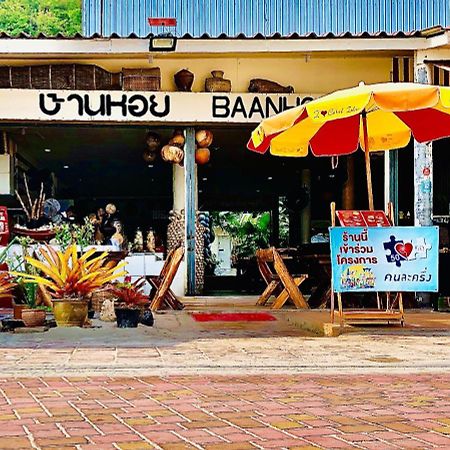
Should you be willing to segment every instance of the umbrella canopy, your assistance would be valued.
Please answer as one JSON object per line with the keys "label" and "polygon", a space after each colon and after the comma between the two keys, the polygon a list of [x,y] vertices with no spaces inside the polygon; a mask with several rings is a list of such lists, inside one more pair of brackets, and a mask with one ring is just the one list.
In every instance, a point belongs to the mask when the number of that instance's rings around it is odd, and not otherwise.
{"label": "umbrella canopy", "polygon": [[396,149],[406,146],[413,135],[418,142],[427,142],[450,136],[450,88],[412,83],[384,83],[369,85],[361,84],[357,87],[338,91],[266,119],[254,130],[248,144],[250,150],[264,154],[270,147],[270,153],[279,156],[303,157],[307,155],[310,149],[315,156],[339,156],[352,154],[360,147],[365,150],[369,201],[369,207],[373,210],[373,201],[371,181],[369,152]]}

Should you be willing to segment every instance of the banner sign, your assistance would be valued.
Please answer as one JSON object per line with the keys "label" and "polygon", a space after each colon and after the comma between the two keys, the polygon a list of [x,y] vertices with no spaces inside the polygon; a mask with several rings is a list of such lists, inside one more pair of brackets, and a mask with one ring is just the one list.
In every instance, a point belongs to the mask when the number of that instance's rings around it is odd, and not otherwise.
{"label": "banner sign", "polygon": [[33,90],[29,89],[0,89],[0,120],[19,120],[77,122],[116,122],[177,123],[258,123],[265,118],[311,101],[313,96],[305,94],[213,93],[173,92],[104,91]]}
{"label": "banner sign", "polygon": [[331,227],[330,234],[332,277],[333,292],[360,292],[369,291],[390,292],[401,291],[438,292],[438,227]]}

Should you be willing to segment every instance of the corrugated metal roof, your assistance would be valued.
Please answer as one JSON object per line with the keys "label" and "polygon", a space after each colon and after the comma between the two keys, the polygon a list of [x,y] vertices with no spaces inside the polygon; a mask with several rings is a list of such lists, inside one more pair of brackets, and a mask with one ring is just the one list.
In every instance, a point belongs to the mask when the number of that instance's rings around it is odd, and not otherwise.
{"label": "corrugated metal roof", "polygon": [[149,28],[147,21],[147,17],[174,17],[178,19],[177,35],[199,37],[206,35],[210,37],[237,37],[242,34],[249,38],[258,35],[268,37],[278,33],[282,36],[290,36],[295,32],[301,36],[316,35],[321,36],[331,33],[333,37],[349,31],[352,36],[367,32],[371,35],[383,31],[392,34],[400,31],[407,32],[426,28],[437,25],[450,26],[450,0],[83,0],[83,29],[85,35],[90,36],[96,33],[105,36],[116,34],[120,36],[128,36],[132,33],[142,37],[147,35],[149,31],[159,33],[163,30],[159,27]]}
{"label": "corrugated metal roof", "polygon": [[[366,32],[355,34],[348,32],[338,34],[334,34],[330,32],[320,35],[314,33],[310,33],[302,35],[295,33],[285,36],[278,33],[268,36],[259,33],[253,36],[247,36],[242,33],[235,36],[230,36],[223,34],[216,36],[211,36],[206,33],[199,36],[194,36],[188,33],[178,38],[181,39],[213,39],[217,40],[238,39],[248,40],[287,39],[297,40],[318,39],[343,39],[392,38],[401,38],[422,37],[422,31],[416,30],[417,31],[389,33],[384,32],[370,33]],[[114,33],[106,37],[97,33],[87,36],[80,34],[76,34],[71,36],[67,36],[60,34],[49,36],[42,33],[36,36],[31,36],[25,33],[21,33],[17,35],[11,35],[0,31],[0,39],[51,39],[55,40],[60,39],[82,40],[99,39],[148,39],[155,34],[150,33],[145,36],[140,36],[134,33],[124,36]],[[442,28],[442,32],[446,31]]]}

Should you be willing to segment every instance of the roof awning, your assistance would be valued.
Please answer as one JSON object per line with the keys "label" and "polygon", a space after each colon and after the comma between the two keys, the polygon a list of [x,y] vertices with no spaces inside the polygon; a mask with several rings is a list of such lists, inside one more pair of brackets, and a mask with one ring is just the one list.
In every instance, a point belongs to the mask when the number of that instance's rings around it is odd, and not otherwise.
{"label": "roof awning", "polygon": [[436,85],[445,86],[450,86],[450,60],[425,60],[424,62],[430,66],[431,70],[431,80],[432,84]]}
{"label": "roof awning", "polygon": [[450,71],[450,61],[444,60],[446,61],[427,61],[429,60],[425,61],[427,64],[431,64],[436,67],[443,70],[448,71]]}

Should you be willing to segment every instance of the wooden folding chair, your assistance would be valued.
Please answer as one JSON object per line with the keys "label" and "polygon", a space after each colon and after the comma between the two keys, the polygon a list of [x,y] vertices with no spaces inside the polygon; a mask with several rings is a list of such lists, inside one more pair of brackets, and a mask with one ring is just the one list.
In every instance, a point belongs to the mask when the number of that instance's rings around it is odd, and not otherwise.
{"label": "wooden folding chair", "polygon": [[279,282],[278,284],[279,279],[278,275],[272,271],[265,256],[265,250],[258,250],[256,254],[256,258],[259,271],[261,275],[267,286],[269,286],[273,282],[275,282],[274,285],[275,286],[272,292],[272,295],[278,296],[283,290]]}
{"label": "wooden folding chair", "polygon": [[147,276],[146,278],[152,286],[154,290],[154,294],[151,298],[151,310],[155,311],[159,309],[164,305],[172,309],[179,310],[183,309],[184,305],[177,298],[170,288],[171,285],[184,255],[184,248],[180,246],[169,253],[163,266],[160,275],[156,276]]}
{"label": "wooden folding chair", "polygon": [[[161,281],[166,273],[170,262],[172,260],[175,249],[173,249],[168,252],[162,268],[159,274],[157,275],[146,275],[146,279],[149,283],[151,285],[150,300],[152,300],[153,299],[158,288],[161,283]],[[170,288],[169,290],[169,291],[171,292]]]}
{"label": "wooden folding chair", "polygon": [[[167,272],[171,262],[173,258],[173,255],[176,249],[172,249],[168,254],[166,258],[162,268],[160,274],[156,275],[147,275],[146,279],[152,287],[149,298],[151,302],[152,301]],[[176,297],[175,295],[169,287],[164,297],[163,306],[176,310],[182,310],[184,306]]]}
{"label": "wooden folding chair", "polygon": [[[299,289],[299,287],[309,276],[304,274],[292,277],[285,265],[281,256],[275,248],[273,247],[267,249],[261,249],[257,251],[257,260],[260,271],[263,278],[268,285],[256,303],[257,307],[266,305],[269,299],[273,294],[277,297],[270,307],[273,309],[280,309],[289,298],[297,308],[303,308],[308,309],[309,305]],[[269,263],[273,264],[275,274],[270,268]]]}

